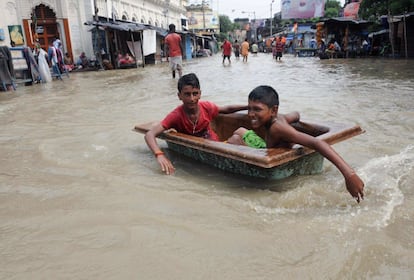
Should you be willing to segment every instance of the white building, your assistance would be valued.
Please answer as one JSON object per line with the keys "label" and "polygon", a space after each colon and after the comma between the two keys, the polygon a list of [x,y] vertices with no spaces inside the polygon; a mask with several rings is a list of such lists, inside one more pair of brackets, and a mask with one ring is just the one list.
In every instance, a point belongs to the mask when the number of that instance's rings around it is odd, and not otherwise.
{"label": "white building", "polygon": [[111,21],[121,20],[151,25],[160,28],[168,29],[169,23],[175,23],[177,30],[181,30],[181,19],[186,12],[187,0],[1,0],[0,7],[2,14],[0,21],[0,45],[11,45],[11,35],[15,40],[16,46],[23,45],[34,47],[35,40],[38,39],[41,46],[46,49],[57,36],[62,42],[64,51],[69,53],[73,57],[78,57],[81,52],[85,52],[87,56],[92,57],[94,53],[91,29],[94,27],[84,23],[96,19]]}

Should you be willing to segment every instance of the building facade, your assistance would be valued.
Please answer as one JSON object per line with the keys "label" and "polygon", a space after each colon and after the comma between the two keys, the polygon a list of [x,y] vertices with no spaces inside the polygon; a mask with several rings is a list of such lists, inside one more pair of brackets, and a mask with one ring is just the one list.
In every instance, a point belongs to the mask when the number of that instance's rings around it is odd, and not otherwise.
{"label": "building facade", "polygon": [[0,45],[12,46],[12,41],[15,46],[28,46],[33,48],[37,41],[44,50],[57,38],[61,40],[64,52],[68,52],[73,57],[77,57],[84,51],[89,58],[94,56],[91,27],[84,23],[95,19],[105,19],[113,22],[118,20],[139,23],[167,29],[170,23],[174,23],[178,30],[182,30],[181,20],[186,14],[185,6],[187,6],[187,0],[2,0],[0,4],[0,8],[3,12],[0,18]]}

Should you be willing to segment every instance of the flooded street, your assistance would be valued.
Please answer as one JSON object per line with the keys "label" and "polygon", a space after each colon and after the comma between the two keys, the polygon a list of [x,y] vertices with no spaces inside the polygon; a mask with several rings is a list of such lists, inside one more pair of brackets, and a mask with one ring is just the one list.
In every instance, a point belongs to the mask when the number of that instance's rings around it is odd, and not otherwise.
{"label": "flooded street", "polygon": [[177,97],[176,80],[172,79],[167,64],[159,64],[136,69],[74,73],[61,81],[19,88],[14,92],[0,92],[0,279],[382,279],[412,279],[414,271],[414,64],[412,60],[365,59],[325,60],[287,56],[280,62],[272,61],[271,55],[260,53],[256,57],[250,55],[248,64],[232,59],[232,66],[222,66],[220,55],[188,61],[184,66],[184,73],[195,72],[200,78],[203,99],[222,105],[247,103],[247,95],[254,87],[264,84],[273,86],[280,95],[279,112],[300,111],[303,119],[334,121],[359,124],[367,132],[333,146],[365,181],[366,199],[358,205],[346,190],[343,177],[330,162],[325,161],[323,174],[294,177],[279,181],[267,181],[244,178],[203,165],[175,153],[167,151],[177,170],[173,176],[163,175],[154,157],[146,145],[142,134],[131,131],[135,124],[159,120],[180,103]]}

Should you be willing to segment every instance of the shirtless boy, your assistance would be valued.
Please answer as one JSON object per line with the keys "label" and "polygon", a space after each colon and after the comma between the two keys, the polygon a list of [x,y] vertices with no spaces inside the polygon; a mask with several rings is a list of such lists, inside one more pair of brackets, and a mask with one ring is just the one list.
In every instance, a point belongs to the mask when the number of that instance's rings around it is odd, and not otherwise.
{"label": "shirtless boy", "polygon": [[268,148],[286,146],[290,147],[294,144],[299,144],[314,149],[334,164],[344,176],[347,189],[351,195],[355,198],[358,203],[364,198],[364,183],[355,172],[329,144],[317,138],[298,131],[289,124],[300,120],[299,113],[295,112],[286,115],[278,114],[279,99],[276,91],[271,86],[258,86],[249,94],[248,103],[248,115],[251,120],[251,125],[254,130],[264,127],[266,132],[265,140],[260,137],[252,130],[248,130],[245,128],[238,128],[228,140],[228,143],[232,144],[245,145],[257,148]]}

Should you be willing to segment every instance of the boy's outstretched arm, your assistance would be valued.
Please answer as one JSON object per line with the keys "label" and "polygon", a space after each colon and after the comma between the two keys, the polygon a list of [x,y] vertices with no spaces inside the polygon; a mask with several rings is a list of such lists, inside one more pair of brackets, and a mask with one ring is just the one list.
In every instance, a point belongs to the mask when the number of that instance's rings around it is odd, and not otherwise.
{"label": "boy's outstretched arm", "polygon": [[358,203],[364,198],[364,193],[363,191],[364,187],[364,183],[360,178],[355,172],[336,151],[328,144],[320,139],[314,138],[315,144],[314,149],[320,153],[326,158],[332,162],[339,170],[343,175],[345,179],[346,187],[349,193],[356,199]]}
{"label": "boy's outstretched arm", "polygon": [[157,160],[161,167],[162,171],[166,173],[168,175],[174,173],[175,168],[174,167],[171,162],[165,155],[161,150],[158,145],[155,137],[162,133],[165,129],[159,122],[158,124],[153,127],[146,133],[144,138],[148,146],[152,151],[156,157]]}
{"label": "boy's outstretched arm", "polygon": [[284,139],[294,143],[300,144],[307,147],[311,148],[317,151],[335,165],[343,175],[345,179],[346,186],[349,193],[356,199],[358,203],[364,198],[364,183],[360,178],[355,172],[335,150],[327,143],[319,139],[301,132],[296,131],[293,127],[288,126],[284,126],[278,133],[282,133]]}
{"label": "boy's outstretched arm", "polygon": [[233,113],[238,111],[247,110],[247,105],[229,105],[227,106],[219,106],[219,113],[226,114],[228,114]]}

